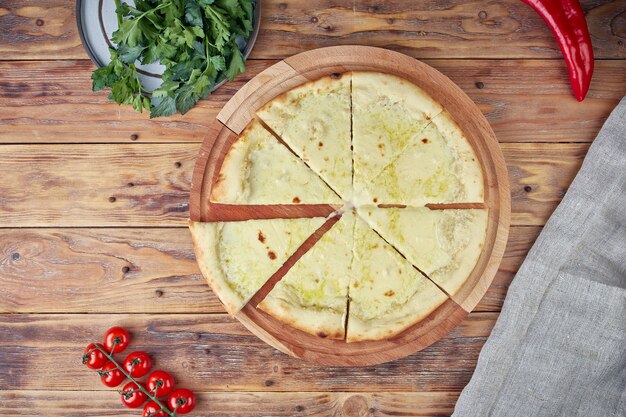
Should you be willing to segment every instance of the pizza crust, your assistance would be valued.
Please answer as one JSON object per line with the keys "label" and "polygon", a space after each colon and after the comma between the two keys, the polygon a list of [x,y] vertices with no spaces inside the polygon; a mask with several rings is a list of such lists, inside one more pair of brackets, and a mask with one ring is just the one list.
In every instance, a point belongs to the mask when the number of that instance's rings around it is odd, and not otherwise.
{"label": "pizza crust", "polygon": [[440,105],[421,89],[412,83],[394,75],[372,72],[353,72],[352,83],[352,120],[354,157],[354,190],[362,189],[400,155],[415,140],[417,136],[442,109]]}
{"label": "pizza crust", "polygon": [[[341,219],[288,271],[258,307],[285,324],[322,338],[344,339],[348,342],[373,341],[392,338],[427,317],[462,287],[476,265],[485,243],[488,213],[486,209],[432,211],[424,206],[430,203],[473,203],[485,201],[482,168],[472,147],[450,114],[420,88],[401,78],[387,74],[360,71],[345,74],[339,79],[328,77],[306,83],[268,102],[228,151],[211,194],[211,201],[235,204],[336,204],[349,199]],[[325,219],[278,219],[220,223],[189,223],[201,271],[230,314],[237,313],[311,233],[321,226]],[[254,234],[269,226],[274,257],[268,262],[269,246],[261,249]],[[405,204],[407,208],[377,208],[375,204]],[[277,140],[260,120],[285,142]]]}
{"label": "pizza crust", "polygon": [[202,273],[212,290],[218,297],[229,314],[234,315],[245,305],[246,300],[229,286],[225,272],[221,267],[217,251],[217,231],[219,224],[215,223],[194,222],[190,220],[189,227],[191,232],[196,259]]}
{"label": "pizza crust", "polygon": [[267,296],[257,307],[287,325],[319,337],[340,340],[344,339],[345,330],[344,326],[347,306],[344,306],[344,311],[338,311],[327,309],[312,309],[293,302],[298,298],[298,294],[292,294],[292,291],[279,287],[279,292]]}
{"label": "pizza crust", "polygon": [[351,307],[347,330],[347,342],[375,341],[393,338],[423,320],[445,302],[448,298],[441,290],[425,278],[418,278],[414,295],[391,314],[371,320],[362,319],[360,314]]}

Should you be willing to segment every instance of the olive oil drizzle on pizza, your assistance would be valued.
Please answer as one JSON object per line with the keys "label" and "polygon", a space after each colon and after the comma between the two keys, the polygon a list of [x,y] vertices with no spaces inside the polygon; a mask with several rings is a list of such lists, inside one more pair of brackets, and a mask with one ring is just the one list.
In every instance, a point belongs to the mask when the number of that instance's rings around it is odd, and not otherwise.
{"label": "olive oil drizzle on pizza", "polygon": [[305,253],[306,253],[321,239],[323,235],[329,231],[336,222],[340,219],[340,215],[331,215],[322,226],[321,226],[310,236],[305,240],[302,244],[285,262],[265,283],[255,294],[248,303],[249,304],[256,308],[266,297],[272,290],[275,286]]}
{"label": "olive oil drizzle on pizza", "polygon": [[439,290],[446,294],[447,298],[452,298],[450,294],[443,288],[439,285],[432,279],[424,271],[414,264],[408,260],[406,256],[402,252],[397,249],[395,245],[394,245],[382,236],[376,229],[372,228],[373,231],[384,241],[398,254],[404,259],[417,271],[439,288]]}
{"label": "olive oil drizzle on pizza", "polygon": [[[308,163],[307,161],[301,158],[297,154],[275,131],[260,118],[257,118],[261,125],[269,132],[284,146],[294,155],[298,158],[302,160],[306,166],[314,172],[315,172]],[[318,175],[318,176],[328,187],[334,193],[340,198],[339,194],[334,190],[322,176]]]}
{"label": "olive oil drizzle on pizza", "polygon": [[[248,302],[254,309],[265,299],[275,286],[300,259],[306,253],[326,234],[341,217],[345,211],[354,209],[353,203],[349,201],[340,208],[335,206],[324,204],[265,205],[265,206],[210,203],[211,208],[209,218],[204,221],[232,221],[274,218],[296,218],[313,217],[321,215],[327,216],[327,221],[311,235],[304,242],[265,283]],[[463,209],[476,209],[486,208],[486,203],[469,202],[467,203],[439,204],[427,204],[424,206],[432,210]],[[372,228],[374,232],[417,271],[431,282],[453,302],[451,295],[431,278],[418,266],[410,262],[402,252],[386,239],[376,230]],[[257,117],[260,124],[294,155],[302,160],[307,167],[311,168],[307,161],[303,159],[269,126],[262,119]],[[352,80],[350,86],[350,149],[353,150],[353,123]],[[346,297],[346,315],[344,323],[345,334],[344,340],[348,333],[348,323],[350,315],[350,294],[348,286]],[[397,204],[381,204],[375,205],[379,208],[407,208],[407,205]],[[352,154],[352,186],[354,191],[354,154]],[[325,179],[318,174],[319,178],[336,194],[341,198]],[[392,165],[402,155],[398,154],[388,165]],[[434,123],[430,121],[422,130]],[[311,214],[311,208],[317,214]],[[218,162],[218,166],[223,160]]]}

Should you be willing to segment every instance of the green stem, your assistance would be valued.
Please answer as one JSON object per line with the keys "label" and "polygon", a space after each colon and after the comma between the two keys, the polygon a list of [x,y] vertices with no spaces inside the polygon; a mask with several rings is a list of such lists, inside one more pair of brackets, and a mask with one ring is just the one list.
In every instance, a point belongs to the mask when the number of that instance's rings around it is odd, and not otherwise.
{"label": "green stem", "polygon": [[121,14],[117,12],[117,11],[121,6],[121,0],[114,0],[115,2],[116,8],[116,12],[118,25],[118,29],[122,24],[122,18]]}
{"label": "green stem", "polygon": [[171,417],[176,417],[176,411],[172,412],[159,401],[157,397],[153,395],[142,386],[139,382],[123,369],[115,359],[105,351],[96,345],[96,348],[104,354],[109,360],[123,373],[125,377],[129,379],[136,384],[139,389],[151,400],[155,402],[161,409],[163,411]]}
{"label": "green stem", "polygon": [[137,85],[139,90],[139,94],[142,95],[144,90],[143,90],[140,78],[138,72],[134,63],[133,63],[129,65],[129,67],[133,72],[134,77],[137,83]]}
{"label": "green stem", "polygon": [[[109,355],[112,355],[114,352],[115,347],[118,343],[118,342],[114,340],[112,344],[111,351]],[[98,348],[97,346],[96,344],[96,348]]]}

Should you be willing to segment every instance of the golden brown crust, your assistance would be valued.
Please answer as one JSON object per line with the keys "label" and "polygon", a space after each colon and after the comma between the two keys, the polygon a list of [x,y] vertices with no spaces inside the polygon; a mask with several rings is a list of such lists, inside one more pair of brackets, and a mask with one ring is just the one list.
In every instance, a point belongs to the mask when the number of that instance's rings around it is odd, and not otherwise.
{"label": "golden brown crust", "polygon": [[228,286],[226,276],[220,265],[217,249],[217,223],[205,223],[189,221],[189,227],[191,232],[196,259],[202,273],[212,290],[218,297],[229,314],[233,316],[242,308],[247,300],[245,300]]}

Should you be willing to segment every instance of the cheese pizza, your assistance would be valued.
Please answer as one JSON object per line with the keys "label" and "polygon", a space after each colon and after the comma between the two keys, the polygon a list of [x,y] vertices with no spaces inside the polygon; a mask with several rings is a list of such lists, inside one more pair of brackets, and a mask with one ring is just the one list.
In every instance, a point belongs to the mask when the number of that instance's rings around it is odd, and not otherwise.
{"label": "cheese pizza", "polygon": [[[196,253],[202,272],[229,313],[236,314],[256,293],[267,294],[257,308],[287,326],[318,337],[356,343],[394,338],[423,320],[461,290],[477,265],[486,241],[489,210],[484,207],[485,193],[481,162],[471,144],[450,113],[418,86],[395,75],[357,71],[323,77],[303,84],[267,102],[225,153],[210,195],[210,202],[238,205],[273,205],[296,204],[302,211],[298,218],[284,219],[278,211],[274,218],[202,223],[190,222]],[[337,208],[335,220],[312,215],[312,206],[325,204]],[[316,240],[303,244],[317,230]],[[436,211],[431,204],[443,204]]]}

